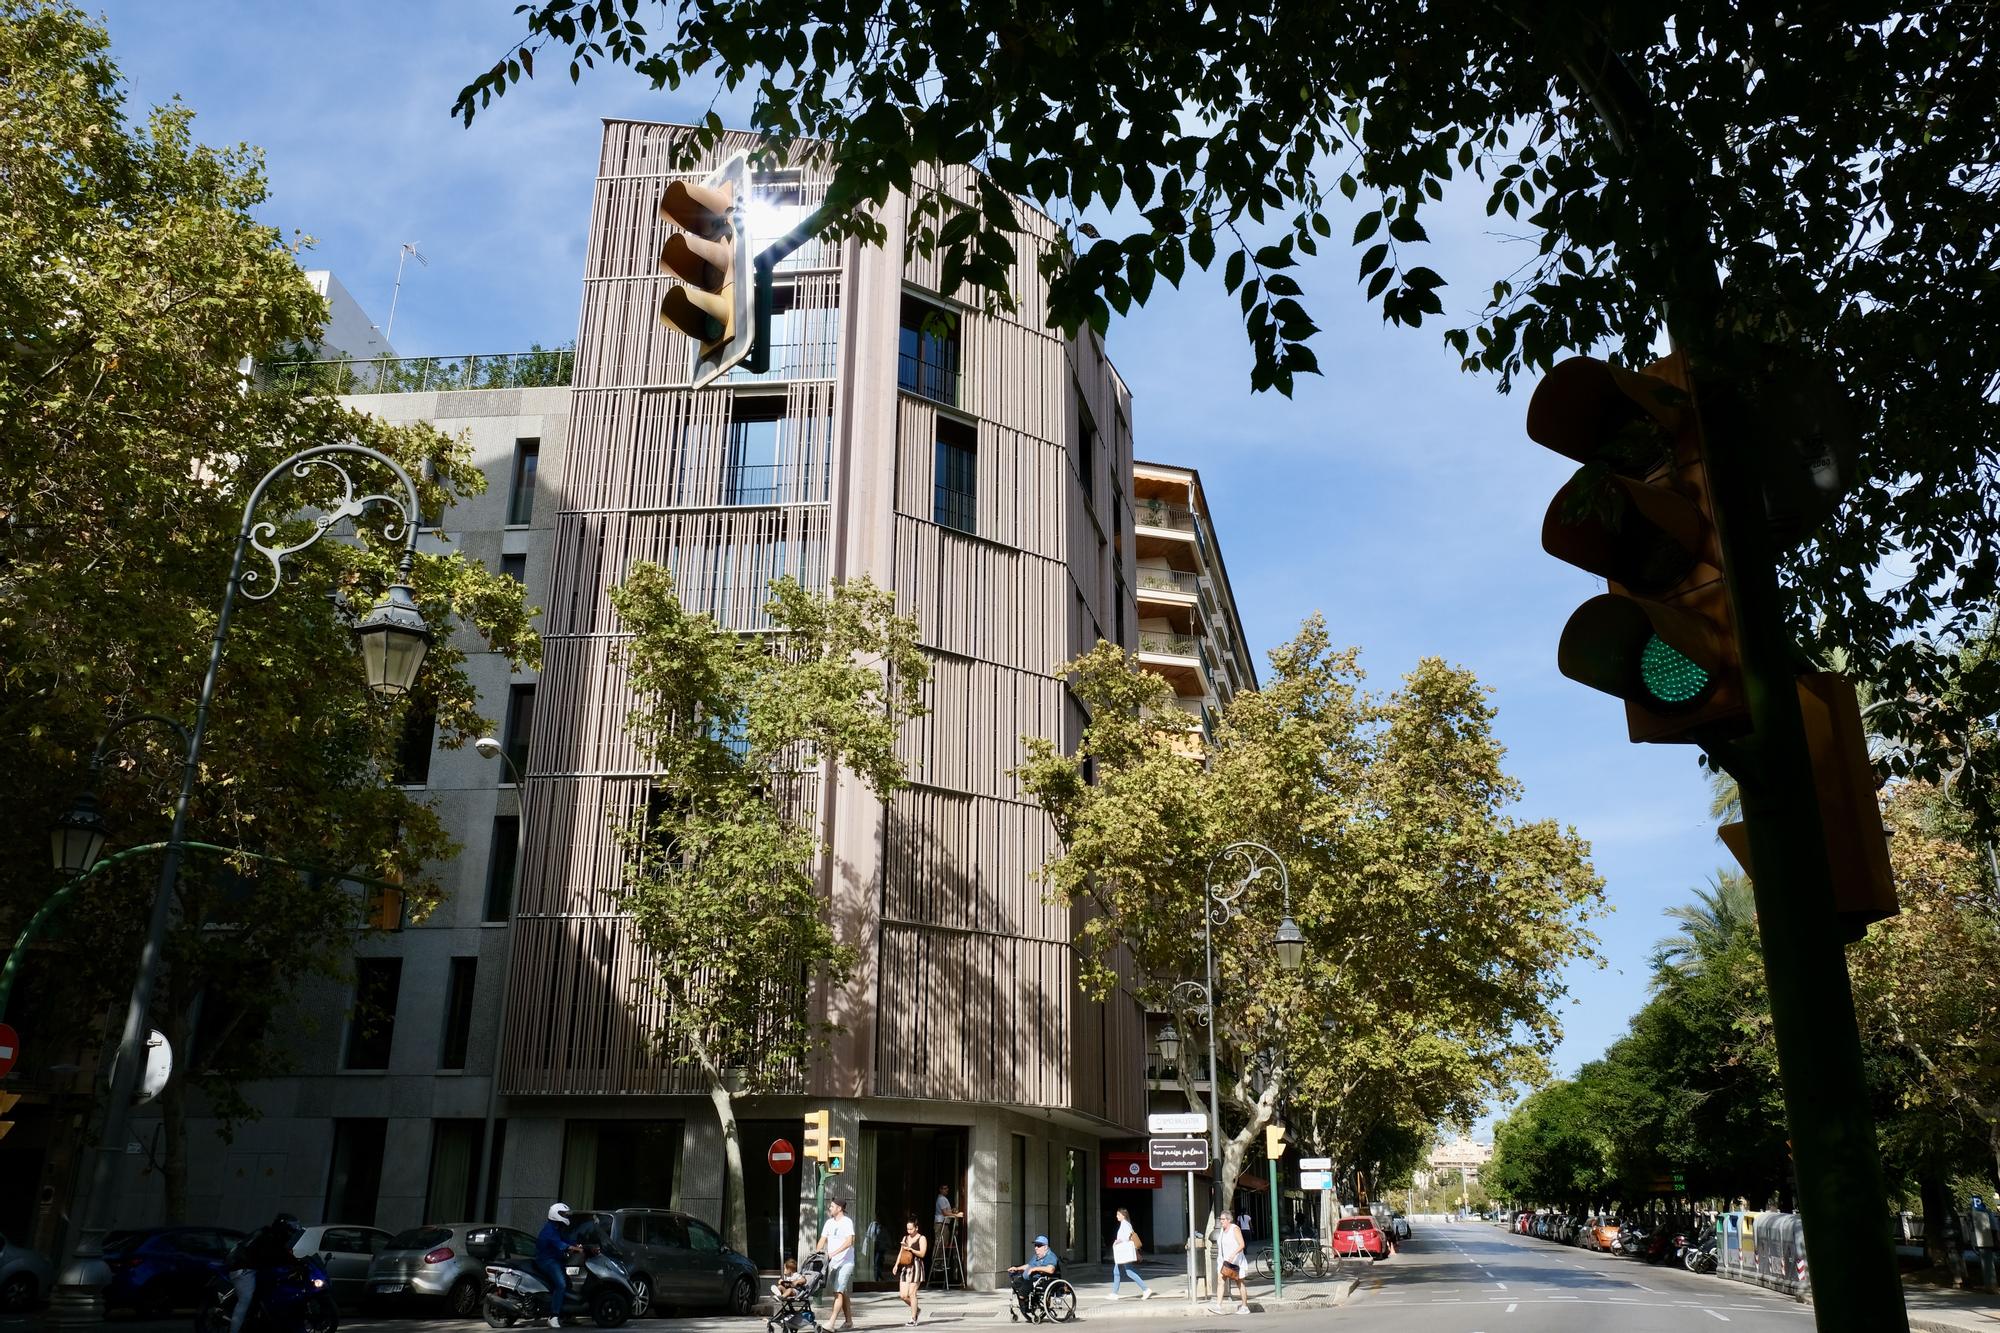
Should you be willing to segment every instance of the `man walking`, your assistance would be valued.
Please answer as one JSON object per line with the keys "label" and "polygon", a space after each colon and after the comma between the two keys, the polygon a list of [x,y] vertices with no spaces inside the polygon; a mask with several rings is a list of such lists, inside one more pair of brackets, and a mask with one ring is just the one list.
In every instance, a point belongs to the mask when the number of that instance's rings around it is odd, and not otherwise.
{"label": "man walking", "polygon": [[837,1197],[828,1199],[829,1215],[819,1238],[818,1248],[827,1255],[830,1282],[834,1295],[834,1302],[831,1327],[837,1332],[854,1328],[851,1304],[851,1294],[855,1265],[855,1225],[847,1215],[844,1201]]}

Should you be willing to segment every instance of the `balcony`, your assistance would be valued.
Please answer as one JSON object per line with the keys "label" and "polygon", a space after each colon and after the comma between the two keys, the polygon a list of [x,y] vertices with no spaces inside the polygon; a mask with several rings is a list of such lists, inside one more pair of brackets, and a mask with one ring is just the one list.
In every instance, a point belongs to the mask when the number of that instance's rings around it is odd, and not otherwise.
{"label": "balcony", "polygon": [[271,381],[279,387],[317,394],[345,395],[569,386],[573,379],[574,350],[570,348],[544,349],[536,347],[524,352],[439,357],[313,360],[275,363],[268,368]]}
{"label": "balcony", "polygon": [[959,376],[956,365],[948,361],[927,358],[905,352],[899,355],[898,385],[901,389],[946,406],[956,406],[958,402]]}
{"label": "balcony", "polygon": [[1149,593],[1166,593],[1192,598],[1200,595],[1202,588],[1202,579],[1194,572],[1150,567],[1140,567],[1135,571],[1137,588],[1141,595]]}
{"label": "balcony", "polygon": [[1191,659],[1200,661],[1203,655],[1199,641],[1194,637],[1172,634],[1145,632],[1140,635],[1139,648],[1140,653]]}
{"label": "balcony", "polygon": [[1135,500],[1134,509],[1135,524],[1139,526],[1195,534],[1199,531],[1198,521],[1193,511],[1187,506],[1156,498],[1141,497]]}

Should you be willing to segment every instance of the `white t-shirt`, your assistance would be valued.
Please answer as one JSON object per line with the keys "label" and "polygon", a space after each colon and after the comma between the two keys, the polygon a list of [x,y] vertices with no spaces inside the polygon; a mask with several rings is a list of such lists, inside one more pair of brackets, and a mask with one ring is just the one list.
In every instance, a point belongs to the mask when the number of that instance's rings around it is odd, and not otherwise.
{"label": "white t-shirt", "polygon": [[1218,1239],[1219,1260],[1224,1263],[1233,1263],[1243,1254],[1245,1247],[1242,1230],[1232,1221],[1228,1221],[1221,1229]]}
{"label": "white t-shirt", "polygon": [[[856,1259],[853,1242],[855,1235],[855,1224],[850,1217],[843,1215],[828,1219],[823,1229],[821,1240],[823,1249],[828,1253],[830,1263],[835,1266],[852,1266]],[[836,1243],[844,1238],[849,1243],[835,1254]]]}

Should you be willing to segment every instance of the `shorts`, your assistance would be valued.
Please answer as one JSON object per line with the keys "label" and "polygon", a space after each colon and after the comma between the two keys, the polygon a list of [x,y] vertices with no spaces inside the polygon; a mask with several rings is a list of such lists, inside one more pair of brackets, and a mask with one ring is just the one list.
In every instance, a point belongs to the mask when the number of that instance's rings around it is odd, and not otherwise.
{"label": "shorts", "polygon": [[851,1292],[855,1268],[854,1263],[833,1265],[829,1271],[831,1291],[837,1294]]}

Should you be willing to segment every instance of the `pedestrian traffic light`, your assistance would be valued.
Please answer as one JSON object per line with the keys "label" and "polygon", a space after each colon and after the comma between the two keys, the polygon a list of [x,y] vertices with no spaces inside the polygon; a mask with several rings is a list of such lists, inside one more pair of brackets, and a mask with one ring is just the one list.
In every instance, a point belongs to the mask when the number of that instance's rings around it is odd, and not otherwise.
{"label": "pedestrian traffic light", "polygon": [[828,1156],[830,1112],[825,1110],[807,1112],[805,1119],[805,1138],[803,1156],[807,1159],[824,1164]]}
{"label": "pedestrian traffic light", "polygon": [[845,1139],[841,1137],[831,1137],[826,1140],[826,1156],[823,1166],[827,1174],[838,1174],[845,1171]]}
{"label": "pedestrian traffic light", "polygon": [[668,236],[659,255],[660,268],[681,281],[668,290],[660,306],[661,320],[693,339],[699,347],[692,386],[702,388],[743,360],[751,352],[755,336],[754,288],[746,213],[750,181],[747,155],[738,154],[700,183],[679,179],[668,184],[660,204],[661,217],[679,227]]}
{"label": "pedestrian traffic light", "polygon": [[1683,356],[1677,354],[1636,372],[1580,356],[1556,365],[1537,388],[1529,407],[1526,431],[1533,440],[1583,465],[1551,502],[1542,527],[1545,551],[1607,580],[1608,590],[1579,607],[1563,629],[1557,663],[1564,675],[1626,701],[1629,738],[1635,742],[1679,742],[1738,734],[1748,726],[1733,622],[1707,480],[1700,408]]}
{"label": "pedestrian traffic light", "polygon": [[1265,1127],[1267,1158],[1273,1161],[1281,1159],[1286,1151],[1286,1128],[1280,1124],[1272,1124]]}
{"label": "pedestrian traffic light", "polygon": [[0,1139],[4,1139],[14,1128],[14,1122],[9,1118],[14,1107],[21,1099],[21,1094],[4,1092],[0,1092]]}

